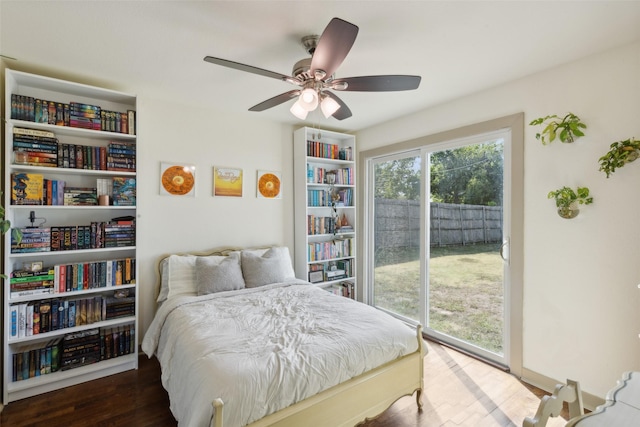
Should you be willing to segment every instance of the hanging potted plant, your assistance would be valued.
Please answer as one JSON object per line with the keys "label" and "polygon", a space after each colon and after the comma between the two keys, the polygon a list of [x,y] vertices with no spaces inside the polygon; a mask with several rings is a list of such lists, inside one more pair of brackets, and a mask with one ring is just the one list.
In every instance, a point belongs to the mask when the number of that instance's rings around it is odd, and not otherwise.
{"label": "hanging potted plant", "polygon": [[541,140],[542,144],[545,145],[552,142],[558,137],[562,143],[573,143],[578,137],[585,136],[583,131],[587,126],[581,122],[579,117],[572,113],[569,113],[561,119],[556,115],[550,115],[536,119],[529,123],[533,126],[547,124],[542,131],[536,134],[536,139]]}
{"label": "hanging potted plant", "polygon": [[622,167],[626,164],[635,161],[640,155],[640,141],[637,141],[633,138],[622,141],[617,141],[611,144],[608,152],[599,159],[600,166],[599,170],[605,172],[607,179],[618,168]]}
{"label": "hanging potted plant", "polygon": [[551,191],[547,194],[549,199],[555,199],[558,214],[563,218],[568,219],[575,218],[579,212],[578,205],[583,204],[587,205],[593,203],[593,197],[590,196],[589,188],[585,187],[578,187],[576,191],[568,187],[565,186],[555,191]]}

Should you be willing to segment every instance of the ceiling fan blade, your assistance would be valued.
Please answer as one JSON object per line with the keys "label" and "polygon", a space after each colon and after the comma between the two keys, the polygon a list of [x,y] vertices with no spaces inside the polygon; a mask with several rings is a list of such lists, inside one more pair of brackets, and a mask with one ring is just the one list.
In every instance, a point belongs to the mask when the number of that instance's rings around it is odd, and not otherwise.
{"label": "ceiling fan blade", "polygon": [[341,107],[331,116],[339,120],[343,120],[352,116],[352,112],[347,106],[341,99],[331,92],[325,91],[324,93],[336,101]]}
{"label": "ceiling fan blade", "polygon": [[238,70],[247,72],[263,76],[285,81],[289,81],[293,83],[296,79],[292,77],[271,71],[248,65],[232,61],[214,57],[210,56],[205,56],[204,61],[218,65],[224,66]]}
{"label": "ceiling fan blade", "polygon": [[[353,91],[371,91],[375,92],[388,91],[401,91],[417,89],[421,80],[421,76],[399,75],[381,75],[377,76],[367,76],[344,78],[335,79],[331,83],[332,88],[336,90]],[[347,83],[347,86],[344,90],[339,87],[341,83]]]}
{"label": "ceiling fan blade", "polygon": [[263,111],[270,108],[274,107],[283,103],[300,95],[300,90],[293,90],[288,92],[278,95],[260,103],[250,108],[249,111]]}
{"label": "ceiling fan blade", "polygon": [[354,43],[358,32],[358,26],[338,18],[333,18],[323,32],[313,53],[310,70],[311,74],[314,75],[316,70],[322,70],[327,78],[331,76],[344,60]]}

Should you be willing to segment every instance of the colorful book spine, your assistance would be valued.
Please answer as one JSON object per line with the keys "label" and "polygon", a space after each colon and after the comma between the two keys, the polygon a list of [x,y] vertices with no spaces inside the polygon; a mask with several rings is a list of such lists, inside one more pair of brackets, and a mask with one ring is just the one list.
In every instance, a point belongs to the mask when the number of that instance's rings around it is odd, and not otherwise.
{"label": "colorful book spine", "polygon": [[11,174],[11,204],[16,205],[43,205],[44,176],[40,174],[28,173],[21,172]]}

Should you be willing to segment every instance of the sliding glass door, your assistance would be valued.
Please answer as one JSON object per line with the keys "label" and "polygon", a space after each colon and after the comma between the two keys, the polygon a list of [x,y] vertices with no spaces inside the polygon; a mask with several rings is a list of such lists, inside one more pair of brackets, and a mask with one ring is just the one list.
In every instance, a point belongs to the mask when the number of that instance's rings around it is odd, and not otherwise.
{"label": "sliding glass door", "polygon": [[421,224],[422,220],[421,208],[422,192],[421,186],[422,154],[418,151],[376,159],[373,163],[374,189],[373,208],[374,214],[373,249],[373,305],[407,319],[417,322],[422,318],[423,304],[422,267],[424,256],[422,250]]}
{"label": "sliding glass door", "polygon": [[509,207],[507,166],[510,140],[508,132],[499,132],[425,146],[420,149],[377,157],[369,160],[368,175],[370,188],[368,204],[368,238],[371,243],[369,303],[411,323],[421,323],[427,335],[502,365],[508,365],[509,292],[508,251]]}

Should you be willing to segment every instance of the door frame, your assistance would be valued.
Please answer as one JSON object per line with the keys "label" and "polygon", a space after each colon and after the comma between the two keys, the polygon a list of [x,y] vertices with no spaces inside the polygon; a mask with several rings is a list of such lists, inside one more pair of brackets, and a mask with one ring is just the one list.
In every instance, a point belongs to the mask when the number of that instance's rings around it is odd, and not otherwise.
{"label": "door frame", "polygon": [[372,237],[368,231],[373,221],[373,208],[368,194],[374,189],[367,165],[371,159],[381,156],[411,151],[443,142],[466,138],[481,134],[489,134],[503,129],[511,132],[511,163],[510,170],[503,173],[510,175],[510,187],[506,195],[511,201],[511,217],[509,247],[510,287],[505,298],[509,298],[509,312],[506,316],[510,323],[504,327],[508,330],[508,347],[504,353],[509,355],[509,371],[518,377],[522,375],[523,341],[523,309],[524,233],[524,112],[507,116],[401,142],[394,143],[381,147],[360,152],[358,156],[358,166],[359,182],[363,183],[365,188],[358,192],[358,204],[364,208],[359,210],[359,219],[363,232],[358,233],[359,247],[366,249],[360,252],[361,259],[358,263],[358,277],[361,278],[357,283],[358,290],[357,294],[362,296],[362,302],[370,302],[371,287],[364,285],[371,282],[372,274],[371,253],[373,246]]}

